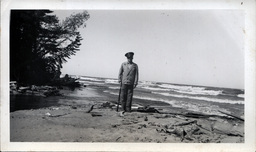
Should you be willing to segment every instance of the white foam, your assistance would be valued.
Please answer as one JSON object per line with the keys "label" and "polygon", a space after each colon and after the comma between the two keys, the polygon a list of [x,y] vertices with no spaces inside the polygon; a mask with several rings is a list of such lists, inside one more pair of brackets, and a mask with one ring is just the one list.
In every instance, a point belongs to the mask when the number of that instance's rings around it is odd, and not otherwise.
{"label": "white foam", "polygon": [[[180,85],[166,84],[162,84],[157,86],[159,86],[159,87],[171,89],[184,90],[192,90],[194,87],[194,89],[197,88],[201,88],[203,87],[199,87],[185,86]],[[202,88],[204,89],[204,87]]]}
{"label": "white foam", "polygon": [[119,87],[109,87],[109,89],[113,89],[116,90],[121,88]]}
{"label": "white foam", "polygon": [[178,92],[179,93],[192,94],[207,95],[212,95],[216,96],[222,93],[222,90],[205,90],[205,87],[197,87],[187,86],[183,86],[168,84],[160,84],[162,85],[157,85],[160,87],[170,89],[172,91]]}
{"label": "white foam", "polygon": [[[142,96],[140,96],[134,95],[133,98],[145,100],[155,101],[159,101],[168,103],[172,105],[176,104],[175,103],[174,101],[161,99],[162,98],[153,98]],[[117,95],[118,97],[119,94],[115,92],[111,92],[111,91],[106,90],[102,92],[108,93],[113,95]]]}
{"label": "white foam", "polygon": [[112,84],[119,84],[118,81],[119,80],[113,79],[107,79],[106,78],[105,83]]}
{"label": "white foam", "polygon": [[149,90],[158,91],[171,91],[171,89],[169,89],[157,88],[146,86],[145,87],[141,87],[141,88]]}
{"label": "white foam", "polygon": [[156,85],[156,83],[151,81],[140,81],[139,84],[139,86],[152,86]]}
{"label": "white foam", "polygon": [[238,94],[237,97],[244,98],[244,94]]}
{"label": "white foam", "polygon": [[105,83],[96,82],[90,81],[88,81],[78,80],[78,82],[83,84],[86,85],[104,85]]}
{"label": "white foam", "polygon": [[[218,106],[216,105],[211,105],[204,103],[189,102],[172,100],[167,100],[159,98],[154,98],[142,96],[134,95],[133,97],[137,99],[148,100],[153,101],[157,101],[164,102],[170,104],[172,107],[176,107],[185,109],[197,112],[199,111],[203,113],[210,114],[223,115],[217,111],[220,110]],[[103,92],[109,93],[114,95],[118,95],[118,93],[112,92],[106,90],[106,91]]]}
{"label": "white foam", "polygon": [[186,94],[190,94],[197,95],[195,94],[202,95],[211,95],[216,96],[222,93],[222,91],[207,90],[203,90],[199,89],[200,90],[195,89],[193,90],[185,91],[175,90],[173,91],[180,93]]}
{"label": "white foam", "polygon": [[80,80],[94,81],[99,81],[97,82],[103,81],[103,80],[95,78],[86,77],[82,76],[81,78],[80,76]]}
{"label": "white foam", "polygon": [[151,92],[155,94],[159,94],[161,95],[173,97],[180,98],[185,98],[199,100],[214,102],[222,103],[237,104],[244,104],[244,101],[240,100],[237,101],[233,100],[221,99],[213,98],[201,97],[195,96],[179,95],[167,93],[153,92]]}

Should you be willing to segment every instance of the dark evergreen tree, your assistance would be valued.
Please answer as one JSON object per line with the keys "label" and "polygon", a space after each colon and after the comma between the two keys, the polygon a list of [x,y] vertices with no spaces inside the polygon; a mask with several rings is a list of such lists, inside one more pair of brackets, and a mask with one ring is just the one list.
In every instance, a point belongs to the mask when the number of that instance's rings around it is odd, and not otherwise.
{"label": "dark evergreen tree", "polygon": [[58,18],[49,10],[11,10],[10,37],[10,79],[15,80],[21,83],[32,84],[43,84],[47,83],[51,81],[55,78],[59,77],[61,68],[63,63],[66,62],[66,59],[73,55],[79,50],[80,42],[82,38],[78,30],[81,26],[85,27],[85,21],[89,19],[89,14],[85,11],[81,13],[71,15],[70,17],[66,18],[63,22],[59,22]]}

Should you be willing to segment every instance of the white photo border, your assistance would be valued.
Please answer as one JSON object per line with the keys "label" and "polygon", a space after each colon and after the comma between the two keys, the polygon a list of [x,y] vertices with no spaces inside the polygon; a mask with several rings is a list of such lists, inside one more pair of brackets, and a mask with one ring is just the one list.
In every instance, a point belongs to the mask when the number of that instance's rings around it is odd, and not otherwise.
{"label": "white photo border", "polygon": [[[256,150],[255,145],[255,100],[255,77],[256,79],[255,70],[255,39],[255,16],[256,0],[246,0],[242,1],[236,0],[154,0],[156,1],[150,0],[21,0],[1,0],[1,7],[1,72],[1,151],[187,151],[191,152],[196,151],[207,151],[212,152],[224,151],[251,152]],[[245,143],[224,144],[214,143],[207,144],[195,143],[197,144],[175,143],[77,143],[33,142],[10,142],[10,138],[9,87],[9,36],[10,10],[12,9],[35,9],[66,10],[147,10],[208,10],[212,9],[235,10],[243,10],[245,13],[245,41],[244,45],[245,53],[245,106]]]}

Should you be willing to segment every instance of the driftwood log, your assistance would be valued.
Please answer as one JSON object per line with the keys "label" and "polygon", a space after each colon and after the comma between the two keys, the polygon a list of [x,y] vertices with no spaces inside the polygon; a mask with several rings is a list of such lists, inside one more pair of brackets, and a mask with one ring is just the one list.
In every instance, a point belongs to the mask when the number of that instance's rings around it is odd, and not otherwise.
{"label": "driftwood log", "polygon": [[[145,106],[143,107],[139,107],[137,108],[137,112],[153,113],[157,113],[162,114],[181,116],[193,118],[207,118],[214,117],[218,117],[220,118],[225,116],[215,115],[211,115],[199,113],[190,112],[184,113],[167,112],[162,112],[154,108],[154,107]],[[244,121],[244,119],[234,115],[230,114],[224,112],[219,110],[219,112],[228,116],[235,118],[239,120]],[[162,117],[158,116],[156,117],[160,118]],[[164,116],[167,117],[166,115]],[[162,118],[164,118],[163,116]]]}
{"label": "driftwood log", "polygon": [[227,113],[222,111],[218,110],[219,112],[232,117],[242,121],[243,121],[245,120],[237,116],[230,114]]}

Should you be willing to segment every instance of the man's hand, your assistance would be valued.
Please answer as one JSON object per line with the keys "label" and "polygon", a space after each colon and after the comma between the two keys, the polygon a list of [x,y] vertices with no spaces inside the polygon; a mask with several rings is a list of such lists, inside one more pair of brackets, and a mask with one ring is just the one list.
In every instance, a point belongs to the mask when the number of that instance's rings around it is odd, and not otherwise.
{"label": "man's hand", "polygon": [[137,84],[134,84],[134,88],[136,88]]}

